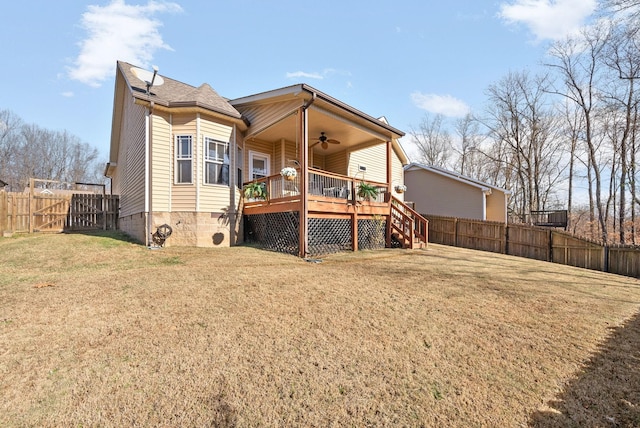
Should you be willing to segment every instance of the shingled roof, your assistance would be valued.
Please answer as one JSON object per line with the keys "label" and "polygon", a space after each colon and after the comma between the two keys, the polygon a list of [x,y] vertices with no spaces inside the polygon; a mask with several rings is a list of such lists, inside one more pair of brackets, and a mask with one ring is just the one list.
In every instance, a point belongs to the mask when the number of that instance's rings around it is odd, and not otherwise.
{"label": "shingled roof", "polygon": [[237,119],[241,119],[242,115],[223,97],[218,94],[211,86],[205,83],[198,87],[195,87],[167,77],[161,76],[164,82],[161,86],[153,86],[148,95],[146,84],[135,76],[131,69],[137,66],[122,61],[118,61],[118,66],[126,80],[133,96],[140,99],[152,101],[156,104],[168,107],[199,107]]}

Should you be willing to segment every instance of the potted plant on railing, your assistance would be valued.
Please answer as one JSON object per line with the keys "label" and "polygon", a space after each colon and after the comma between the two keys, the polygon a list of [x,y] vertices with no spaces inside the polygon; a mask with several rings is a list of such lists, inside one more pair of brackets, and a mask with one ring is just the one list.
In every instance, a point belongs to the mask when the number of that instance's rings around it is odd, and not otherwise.
{"label": "potted plant on railing", "polygon": [[295,168],[291,167],[284,167],[280,172],[282,176],[285,180],[292,181],[294,181],[297,175],[297,171]]}
{"label": "potted plant on railing", "polygon": [[358,187],[357,195],[362,199],[368,201],[374,200],[378,197],[379,189],[375,186],[362,181]]}
{"label": "potted plant on railing", "polygon": [[248,184],[244,186],[244,196],[249,199],[255,200],[266,199],[268,195],[267,194],[266,184],[263,182],[257,182],[253,182]]}

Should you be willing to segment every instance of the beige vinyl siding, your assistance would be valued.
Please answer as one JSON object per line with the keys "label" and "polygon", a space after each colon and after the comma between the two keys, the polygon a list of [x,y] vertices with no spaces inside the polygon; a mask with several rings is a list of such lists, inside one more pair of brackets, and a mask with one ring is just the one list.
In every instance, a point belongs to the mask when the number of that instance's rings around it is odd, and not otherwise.
{"label": "beige vinyl siding", "polygon": [[291,160],[298,160],[299,162],[298,155],[298,151],[295,142],[285,141],[285,147],[284,164],[280,168],[288,166],[296,168],[297,166],[292,162],[288,162]]}
{"label": "beige vinyl siding", "polygon": [[133,98],[129,98],[124,107],[121,135],[122,141],[118,158],[117,168],[120,172],[117,177],[119,182],[118,188],[121,192],[120,207],[120,213],[121,217],[143,212],[145,207],[145,162],[146,108],[135,104]]}
{"label": "beige vinyl siding", "polygon": [[280,140],[274,144],[273,151],[273,156],[271,160],[271,169],[272,173],[274,173],[281,170],[286,162],[286,160],[283,160],[285,156],[284,155],[282,140]]}
{"label": "beige vinyl siding", "polygon": [[[200,135],[198,139],[200,147],[200,155],[197,160],[200,165],[199,169],[201,176],[198,177],[198,181],[201,185],[199,193],[199,211],[204,212],[214,212],[218,213],[230,211],[230,189],[228,185],[208,184],[204,184],[204,144],[205,136],[223,142],[230,142],[232,135],[233,128],[227,125],[211,121],[201,116],[200,123]],[[229,156],[231,156],[231,150],[234,150],[234,146],[230,143]],[[231,181],[231,175],[233,172],[230,167],[229,173]]]}
{"label": "beige vinyl siding", "polygon": [[507,222],[507,196],[504,192],[493,189],[491,194],[486,196],[486,220],[488,221]]}
{"label": "beige vinyl siding", "polygon": [[255,135],[255,133],[276,122],[286,117],[302,105],[303,100],[298,99],[284,102],[255,105],[247,108],[240,107],[243,115],[252,124],[247,132],[247,135]]}
{"label": "beige vinyl siding", "polygon": [[172,152],[173,141],[171,134],[170,116],[164,112],[163,114],[153,113],[152,129],[151,162],[152,180],[151,184],[152,194],[152,211],[171,211],[171,187],[173,182],[172,171]]}
{"label": "beige vinyl siding", "polygon": [[191,135],[193,144],[192,151],[192,177],[193,183],[189,184],[175,184],[175,177],[171,177],[172,182],[171,201],[171,207],[172,211],[196,211],[197,194],[196,190],[198,179],[198,159],[201,153],[200,144],[198,144],[197,131],[197,122],[195,114],[189,115],[172,115],[171,160],[172,169],[175,170],[175,136],[180,135]]}
{"label": "beige vinyl siding", "polygon": [[[226,142],[230,142],[231,136],[233,130],[232,126],[227,125],[216,122],[211,121],[201,116],[200,123],[200,131],[203,137],[209,137],[221,141]],[[200,138],[201,142],[203,142],[203,138]]]}
{"label": "beige vinyl siding", "polygon": [[404,184],[404,174],[403,165],[397,153],[394,150],[392,153],[392,189],[393,195],[401,200],[404,200],[404,194],[399,194],[395,192],[395,186],[402,184]]}
{"label": "beige vinyl siding", "polygon": [[312,153],[312,155],[310,151],[310,159],[309,166],[314,168],[316,167],[319,169],[327,170],[326,167],[326,156],[318,153]]}
{"label": "beige vinyl siding", "polygon": [[348,158],[349,156],[345,150],[338,152],[324,157],[324,169],[337,174],[348,175]]}
{"label": "beige vinyl siding", "polygon": [[274,144],[274,156],[271,167],[272,169],[272,174],[278,173],[282,168],[287,167],[292,167],[296,168],[298,166],[294,163],[290,161],[297,160],[296,151],[296,146],[295,142],[280,140]]}
{"label": "beige vinyl siding", "polygon": [[483,214],[484,194],[480,188],[425,170],[405,171],[405,182],[408,188],[406,197],[415,203],[416,209],[419,213],[472,219],[484,220]]}
{"label": "beige vinyl siding", "polygon": [[[379,144],[374,146],[369,147],[351,152],[349,158],[349,170],[348,175],[353,176],[359,171],[359,165],[363,165],[366,166],[366,172],[363,174],[365,179],[384,183],[387,179],[386,174],[387,169],[386,162],[386,144]],[[363,175],[360,173],[359,177]]]}

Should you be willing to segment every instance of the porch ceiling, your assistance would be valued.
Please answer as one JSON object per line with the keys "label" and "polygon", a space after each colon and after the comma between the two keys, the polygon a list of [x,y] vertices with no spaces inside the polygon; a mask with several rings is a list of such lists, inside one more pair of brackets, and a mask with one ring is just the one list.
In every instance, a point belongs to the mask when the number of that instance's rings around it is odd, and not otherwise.
{"label": "porch ceiling", "polygon": [[[336,111],[325,110],[312,105],[308,111],[308,137],[310,146],[314,145],[323,131],[328,139],[338,140],[341,144],[329,144],[325,150],[319,143],[311,149],[316,153],[325,155],[365,145],[382,143],[393,138],[393,135],[385,135],[381,132],[367,127]],[[293,114],[271,126],[254,136],[260,140],[276,143],[283,138],[288,141],[297,142],[297,125],[298,119],[296,114]]]}

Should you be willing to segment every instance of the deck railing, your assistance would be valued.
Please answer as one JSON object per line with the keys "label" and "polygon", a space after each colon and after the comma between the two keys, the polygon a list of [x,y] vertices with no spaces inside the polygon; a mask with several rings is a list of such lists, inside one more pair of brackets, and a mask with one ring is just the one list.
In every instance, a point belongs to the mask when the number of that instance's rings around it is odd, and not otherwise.
{"label": "deck railing", "polygon": [[[368,201],[372,203],[384,203],[388,201],[387,197],[389,188],[387,184],[332,173],[315,169],[309,169],[308,192],[311,198],[312,197],[358,201],[363,202],[362,198],[357,196],[359,185],[363,182],[372,185],[378,189],[378,193],[376,197]],[[275,201],[285,199],[289,200],[298,198],[300,194],[300,177],[298,175],[291,180],[286,178],[279,174],[276,174],[256,180],[256,182],[265,184],[269,201]],[[251,198],[245,198],[246,201],[251,201]]]}

